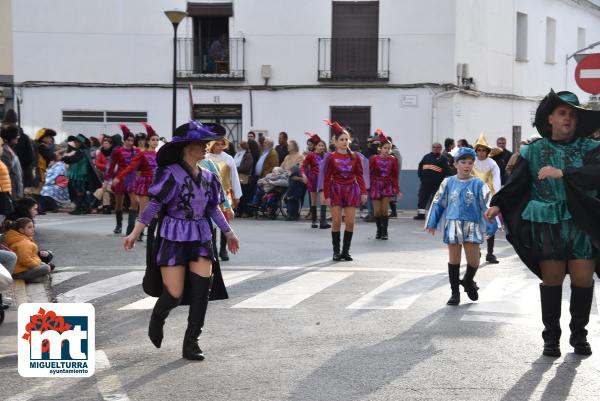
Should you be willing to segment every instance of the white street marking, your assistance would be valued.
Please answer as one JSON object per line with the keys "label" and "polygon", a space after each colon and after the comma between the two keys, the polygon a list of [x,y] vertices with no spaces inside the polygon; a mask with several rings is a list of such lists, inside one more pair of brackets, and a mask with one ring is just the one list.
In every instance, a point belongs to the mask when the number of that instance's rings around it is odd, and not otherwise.
{"label": "white street marking", "polygon": [[98,281],[79,287],[57,296],[57,302],[88,302],[97,298],[117,292],[141,284],[144,272],[140,271],[131,272],[116,276],[111,277],[107,279]]}
{"label": "white street marking", "polygon": [[441,280],[446,278],[439,274],[419,277],[408,277],[405,275],[399,275],[389,280],[362,297],[346,308],[349,309],[406,309],[418,298],[430,289]]}
{"label": "white street marking", "polygon": [[[265,271],[223,271],[222,273],[225,284],[229,287],[240,283],[264,272]],[[157,298],[155,297],[147,297],[119,308],[119,310],[148,310],[153,308]]]}
{"label": "white street marking", "polygon": [[81,275],[89,273],[87,272],[57,272],[55,271],[51,276],[51,283],[52,285],[56,285],[66,281],[74,277],[80,276]]}
{"label": "white street marking", "polygon": [[290,281],[282,284],[248,299],[237,304],[232,308],[290,308],[330,286],[352,275],[354,273],[314,272],[309,272]]}
{"label": "white street marking", "polygon": [[97,386],[103,400],[118,401],[128,401],[129,399],[126,393],[123,391],[122,384],[117,374],[107,372],[111,366],[106,354],[103,350],[96,350],[96,368]]}

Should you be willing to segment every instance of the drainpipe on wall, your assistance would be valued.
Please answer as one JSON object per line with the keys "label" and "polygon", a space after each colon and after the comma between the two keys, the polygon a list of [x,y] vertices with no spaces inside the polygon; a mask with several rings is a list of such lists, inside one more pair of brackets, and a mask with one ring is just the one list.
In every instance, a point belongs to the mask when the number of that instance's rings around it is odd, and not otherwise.
{"label": "drainpipe on wall", "polygon": [[435,141],[436,135],[436,130],[437,108],[437,100],[442,97],[452,95],[460,92],[460,90],[455,89],[449,90],[445,90],[441,92],[436,93],[431,87],[427,87],[430,91],[432,95],[431,118],[431,141],[430,146],[432,146]]}

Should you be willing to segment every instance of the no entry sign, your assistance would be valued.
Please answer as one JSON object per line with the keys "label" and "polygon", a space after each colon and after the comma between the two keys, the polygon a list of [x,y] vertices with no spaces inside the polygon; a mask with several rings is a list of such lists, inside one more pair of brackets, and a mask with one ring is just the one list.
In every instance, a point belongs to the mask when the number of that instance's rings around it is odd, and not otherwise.
{"label": "no entry sign", "polygon": [[600,94],[600,53],[594,53],[586,56],[578,63],[575,72],[575,79],[578,86],[584,91],[591,94]]}

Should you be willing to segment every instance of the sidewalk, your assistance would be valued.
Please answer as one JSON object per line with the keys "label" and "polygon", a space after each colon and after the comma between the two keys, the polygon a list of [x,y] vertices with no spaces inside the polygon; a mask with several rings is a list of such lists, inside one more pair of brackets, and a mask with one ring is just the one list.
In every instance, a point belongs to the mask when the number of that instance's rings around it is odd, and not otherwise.
{"label": "sidewalk", "polygon": [[50,285],[48,281],[44,283],[33,283],[27,284],[22,280],[14,280],[13,286],[2,294],[6,297],[10,297],[13,301],[11,306],[5,312],[5,317],[4,321],[0,326],[0,358],[17,354],[17,338],[18,330],[17,326],[18,318],[18,306],[24,303],[32,302],[45,303],[50,302],[46,286]]}

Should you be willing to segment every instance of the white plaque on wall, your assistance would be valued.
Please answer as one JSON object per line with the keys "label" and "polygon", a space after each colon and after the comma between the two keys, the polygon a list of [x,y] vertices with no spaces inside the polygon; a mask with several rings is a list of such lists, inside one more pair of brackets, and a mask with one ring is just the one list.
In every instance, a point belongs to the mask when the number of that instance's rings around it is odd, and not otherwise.
{"label": "white plaque on wall", "polygon": [[401,95],[400,98],[401,103],[401,107],[417,107],[418,105],[418,95]]}

